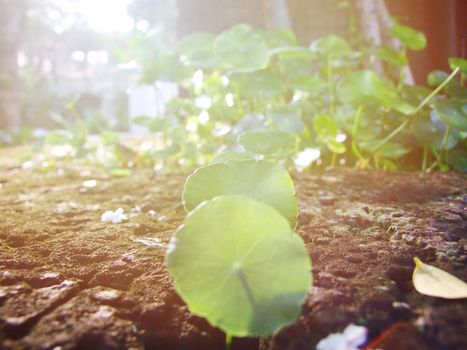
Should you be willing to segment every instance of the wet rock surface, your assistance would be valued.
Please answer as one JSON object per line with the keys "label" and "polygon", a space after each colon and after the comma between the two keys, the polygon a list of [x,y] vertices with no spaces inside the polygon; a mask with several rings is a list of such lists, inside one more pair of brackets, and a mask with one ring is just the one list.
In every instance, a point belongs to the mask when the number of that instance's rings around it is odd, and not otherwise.
{"label": "wet rock surface", "polygon": [[[83,190],[81,168],[70,166],[59,174],[27,171],[12,167],[1,169],[0,210],[0,349],[224,349],[224,334],[190,312],[175,292],[164,263],[165,250],[172,234],[186,215],[180,203],[180,196],[186,174],[157,174],[152,171],[136,169],[130,177],[112,178],[102,170],[88,169],[98,184],[93,188]],[[321,173],[293,174],[300,205],[299,224],[296,231],[304,240],[313,262],[314,284],[303,307],[300,320],[269,337],[258,339],[234,339],[234,349],[260,349],[264,350],[313,349],[319,340],[332,332],[338,332],[351,322],[367,326],[370,343],[390,331],[378,345],[382,349],[467,349],[467,306],[464,300],[444,300],[420,295],[414,291],[411,281],[414,255],[467,281],[467,223],[466,194],[467,176],[462,174],[377,173],[349,170],[336,170]],[[116,210],[120,206],[129,218],[121,223],[101,222],[100,217],[105,210]]]}

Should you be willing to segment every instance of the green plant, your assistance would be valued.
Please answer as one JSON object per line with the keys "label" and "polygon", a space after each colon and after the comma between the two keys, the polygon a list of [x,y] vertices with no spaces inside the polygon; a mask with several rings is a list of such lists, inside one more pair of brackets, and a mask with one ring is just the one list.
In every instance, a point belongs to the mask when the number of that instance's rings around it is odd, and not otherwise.
{"label": "green plant", "polygon": [[[312,279],[311,272],[311,263],[303,242],[292,230],[296,225],[298,206],[293,183],[288,173],[278,165],[264,160],[229,160],[222,162],[219,156],[217,161],[195,171],[186,181],[182,197],[185,208],[189,212],[183,224],[173,236],[167,254],[168,271],[174,279],[176,290],[194,314],[204,317],[213,325],[226,331],[226,348],[229,349],[233,336],[260,336],[270,334],[283,326],[296,320]],[[238,159],[247,154],[227,152],[225,158]]]}
{"label": "green plant", "polygon": [[206,318],[211,324],[220,328],[227,333],[228,343],[232,336],[260,336],[270,334],[282,326],[295,321],[299,315],[301,306],[311,282],[310,261],[301,238],[292,231],[286,219],[272,207],[245,196],[221,196],[202,203],[189,214],[171,241],[167,257],[168,270],[175,281],[176,290],[186,303],[192,313]]}
{"label": "green plant", "polygon": [[[408,63],[407,50],[422,50],[426,44],[424,34],[397,23],[390,32],[403,44],[399,52],[386,46],[380,49],[364,48],[358,51],[341,37],[330,35],[320,38],[307,47],[301,47],[292,32],[283,30],[266,33],[242,24],[216,36],[205,33],[198,33],[182,39],[171,54],[175,63],[184,67],[183,74],[170,78],[182,87],[185,96],[171,102],[165,116],[165,126],[157,126],[170,152],[164,155],[185,159],[188,165],[203,164],[221,149],[253,153],[258,157],[285,163],[287,167],[292,167],[294,156],[306,148],[320,148],[322,166],[336,166],[342,162],[359,167],[382,169],[459,169],[465,158],[465,140],[464,122],[466,89],[463,85],[465,80],[465,60],[458,58],[450,59],[451,68],[462,67],[460,82],[452,75],[442,72],[431,73],[427,80],[433,88],[404,84],[405,67]],[[377,75],[366,64],[376,56],[385,62],[387,76]],[[422,135],[424,129],[442,133],[445,142],[428,143],[430,134]],[[421,128],[411,125],[417,121],[419,115],[429,126]],[[160,72],[144,80],[167,79],[168,75]],[[173,139],[173,130],[184,135]]]}
{"label": "green plant", "polygon": [[298,205],[295,193],[293,182],[289,174],[279,166],[271,162],[260,160],[244,160],[242,161],[228,161],[224,163],[216,163],[205,166],[198,169],[187,179],[183,193],[183,202],[187,211],[191,211],[198,205],[204,201],[223,195],[247,195],[259,201],[269,204],[280,212],[289,222],[291,227],[295,227],[297,222]]}

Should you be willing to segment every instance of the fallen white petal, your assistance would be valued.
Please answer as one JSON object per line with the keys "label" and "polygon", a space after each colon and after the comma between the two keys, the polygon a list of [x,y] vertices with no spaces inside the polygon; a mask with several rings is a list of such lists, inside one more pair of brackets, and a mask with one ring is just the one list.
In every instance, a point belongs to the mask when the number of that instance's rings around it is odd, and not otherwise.
{"label": "fallen white petal", "polygon": [[127,219],[127,215],[124,214],[124,210],[121,208],[119,208],[115,211],[105,211],[101,216],[101,221],[104,222],[110,221],[113,223],[118,223],[122,221]]}
{"label": "fallen white petal", "polygon": [[366,342],[367,338],[367,330],[365,327],[359,326],[353,324],[349,324],[342,333],[333,333],[329,335],[318,343],[316,349],[319,350],[358,350],[360,346]]}

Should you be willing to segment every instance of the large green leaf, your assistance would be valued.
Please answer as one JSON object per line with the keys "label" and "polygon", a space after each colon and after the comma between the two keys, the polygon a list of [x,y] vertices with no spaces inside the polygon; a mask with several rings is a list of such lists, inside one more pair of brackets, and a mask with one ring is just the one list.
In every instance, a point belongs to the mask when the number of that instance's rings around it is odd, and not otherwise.
{"label": "large green leaf", "polygon": [[337,87],[337,92],[338,96],[343,103],[357,105],[380,104],[387,108],[391,108],[400,102],[400,99],[395,88],[391,85],[383,81],[373,72],[369,70],[364,70],[350,73],[341,80]]}
{"label": "large green leaf", "polygon": [[248,25],[240,24],[220,34],[214,41],[214,51],[224,64],[230,69],[239,72],[250,72],[261,69],[267,66],[269,59],[269,52],[264,38]]}
{"label": "large green leaf", "polygon": [[395,37],[399,39],[404,45],[413,50],[421,50],[425,48],[427,43],[425,35],[421,32],[417,31],[410,27],[402,25],[394,25],[390,30],[391,34]]}
{"label": "large green leaf", "polygon": [[294,322],[300,314],[301,307],[312,281],[311,272],[311,263],[302,239],[290,229],[287,220],[274,208],[245,196],[222,196],[201,205],[188,215],[184,223],[176,233],[170,243],[167,258],[168,271],[174,279],[176,291],[186,303],[193,314],[204,317],[213,325],[234,336],[261,336],[271,334],[283,326]]}
{"label": "large green leaf", "polygon": [[283,169],[279,165],[266,161],[244,160],[246,161],[229,161],[225,163],[217,163],[202,167],[195,171],[186,181],[182,197],[186,210],[191,211],[202,202],[221,195],[246,195],[266,203],[276,208],[284,217],[288,219],[292,227],[295,227],[297,220],[298,206],[293,182],[289,174]]}
{"label": "large green leaf", "polygon": [[261,130],[255,131],[247,132],[239,136],[239,143],[248,151],[256,154],[267,155],[288,155],[294,153],[297,149],[298,140],[295,134],[288,132],[276,130]]}
{"label": "large green leaf", "polygon": [[194,66],[198,68],[208,68],[217,64],[218,60],[213,51],[213,44],[215,37],[213,34],[207,33],[196,33],[183,38],[181,40],[178,45],[178,51],[181,56],[181,59],[183,63]]}
{"label": "large green leaf", "polygon": [[467,131],[467,100],[455,99],[448,99],[444,100],[438,101],[433,105],[435,110],[442,120],[451,127],[460,131]]}
{"label": "large green leaf", "polygon": [[351,53],[351,49],[348,43],[342,38],[336,35],[330,34],[331,35],[324,36],[318,39],[311,43],[310,48],[311,51],[323,56],[340,57],[345,56]]}

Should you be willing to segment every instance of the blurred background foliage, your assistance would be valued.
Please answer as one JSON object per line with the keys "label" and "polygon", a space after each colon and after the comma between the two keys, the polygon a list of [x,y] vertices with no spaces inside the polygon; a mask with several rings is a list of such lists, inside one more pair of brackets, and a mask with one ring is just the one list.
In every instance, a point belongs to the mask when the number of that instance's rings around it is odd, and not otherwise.
{"label": "blurred background foliage", "polygon": [[[400,1],[246,0],[237,1],[215,0],[0,0],[0,143],[7,145],[35,140],[38,150],[51,145],[62,146],[54,153],[67,157],[85,157],[115,170],[136,166],[193,166],[207,162],[218,152],[227,151],[222,157],[274,159],[301,170],[311,167],[347,165],[378,169],[439,170],[466,170],[466,145],[465,29],[460,23],[465,7],[464,1],[413,1],[403,5]],[[422,102],[457,66],[461,72],[427,103]],[[146,137],[131,145],[117,131]],[[100,142],[89,141],[93,135],[100,135]],[[403,129],[392,137],[391,133],[403,124]],[[416,24],[417,31],[406,24]],[[437,26],[432,22],[435,13]]]}

